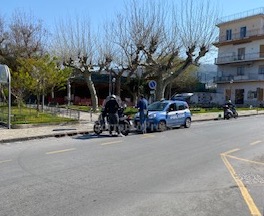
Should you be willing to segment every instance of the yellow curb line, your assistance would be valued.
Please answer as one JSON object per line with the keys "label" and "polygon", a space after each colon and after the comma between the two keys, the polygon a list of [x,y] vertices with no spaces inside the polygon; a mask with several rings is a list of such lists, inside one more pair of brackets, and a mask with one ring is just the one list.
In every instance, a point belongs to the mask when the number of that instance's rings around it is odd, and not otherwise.
{"label": "yellow curb line", "polygon": [[[223,161],[230,173],[233,178],[238,186],[243,197],[246,203],[247,204],[252,216],[261,216],[261,214],[253,200],[248,191],[243,183],[238,177],[235,171],[227,159],[226,156],[230,156],[223,153],[221,154],[220,154]],[[231,152],[235,152],[233,151],[228,151]]]}
{"label": "yellow curb line", "polygon": [[264,162],[259,162],[245,159],[230,155],[224,155],[230,158],[236,159],[242,161],[250,163],[252,163],[260,165],[264,165]]}

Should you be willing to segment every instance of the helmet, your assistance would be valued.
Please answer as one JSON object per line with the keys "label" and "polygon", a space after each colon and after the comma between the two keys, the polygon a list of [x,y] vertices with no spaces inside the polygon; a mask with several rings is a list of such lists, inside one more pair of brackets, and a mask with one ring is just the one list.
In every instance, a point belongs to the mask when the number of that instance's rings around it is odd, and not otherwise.
{"label": "helmet", "polygon": [[111,99],[116,99],[116,95],[112,94],[114,95],[111,95]]}

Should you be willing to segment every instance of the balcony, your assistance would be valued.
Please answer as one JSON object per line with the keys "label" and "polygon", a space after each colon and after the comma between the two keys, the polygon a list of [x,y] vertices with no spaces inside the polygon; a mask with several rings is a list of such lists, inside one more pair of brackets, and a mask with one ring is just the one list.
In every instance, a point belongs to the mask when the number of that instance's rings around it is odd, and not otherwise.
{"label": "balcony", "polygon": [[214,77],[214,83],[226,83],[237,82],[241,82],[258,81],[264,81],[264,74],[248,74],[246,75],[238,75],[234,76],[232,75],[224,76]]}
{"label": "balcony", "polygon": [[215,59],[215,63],[216,65],[233,64],[241,64],[254,61],[264,61],[264,53],[259,52],[257,53],[252,53],[236,55],[233,54],[228,56],[219,57]]}
{"label": "balcony", "polygon": [[217,47],[218,47],[222,45],[234,44],[245,43],[255,40],[259,38],[259,39],[264,38],[264,31],[260,29],[253,29],[251,30],[247,30],[244,35],[240,35],[242,34],[240,32],[231,34],[230,38],[228,38],[228,40],[226,35],[221,35],[221,36],[216,38],[216,42],[212,43]]}

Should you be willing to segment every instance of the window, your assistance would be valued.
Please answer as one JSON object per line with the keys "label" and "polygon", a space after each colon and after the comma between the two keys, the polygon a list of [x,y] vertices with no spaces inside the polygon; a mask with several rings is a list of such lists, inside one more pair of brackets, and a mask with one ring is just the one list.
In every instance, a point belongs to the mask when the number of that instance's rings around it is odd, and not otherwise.
{"label": "window", "polygon": [[176,104],[174,103],[172,104],[170,104],[169,109],[169,111],[176,111]]}
{"label": "window", "polygon": [[237,67],[237,74],[238,76],[242,76],[245,75],[245,67],[241,66],[239,67]]}
{"label": "window", "polygon": [[257,98],[257,91],[250,91],[252,90],[248,91],[247,99],[248,97],[248,99],[252,99]]}
{"label": "window", "polygon": [[245,58],[245,48],[239,48],[238,51],[238,60],[244,60]]}
{"label": "window", "polygon": [[227,31],[226,29],[226,40],[232,40],[232,29],[228,29]]}
{"label": "window", "polygon": [[263,58],[264,56],[264,45],[260,45],[260,56],[259,57]]}
{"label": "window", "polygon": [[184,110],[185,108],[184,104],[179,104],[178,106],[178,110]]}
{"label": "window", "polygon": [[260,65],[259,68],[258,73],[260,74],[264,74],[264,65]]}
{"label": "window", "polygon": [[242,38],[246,37],[246,27],[241,27],[240,30],[240,38]]}

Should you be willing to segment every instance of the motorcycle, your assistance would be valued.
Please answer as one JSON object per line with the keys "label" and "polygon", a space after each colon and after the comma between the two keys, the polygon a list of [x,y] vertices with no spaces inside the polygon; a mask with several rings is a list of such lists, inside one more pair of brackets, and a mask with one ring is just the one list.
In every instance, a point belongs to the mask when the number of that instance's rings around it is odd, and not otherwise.
{"label": "motorcycle", "polygon": [[125,108],[121,107],[123,108],[119,109],[118,113],[119,117],[119,128],[121,133],[125,136],[127,136],[131,130],[132,125],[133,125],[132,121],[129,116],[124,114],[124,110]]}
{"label": "motorcycle", "polygon": [[236,107],[231,107],[227,105],[225,105],[223,106],[224,112],[224,119],[228,119],[227,120],[231,118],[237,118],[238,116],[238,114],[235,108]]}
{"label": "motorcycle", "polygon": [[[120,131],[122,135],[127,136],[131,130],[132,125],[130,117],[124,114],[124,110],[125,108],[121,107],[118,111],[119,120],[118,125]],[[104,110],[102,110],[99,116],[97,121],[95,123],[93,129],[94,129],[94,133],[98,135],[102,133],[104,131],[109,131],[111,134],[108,115],[105,115]]]}

